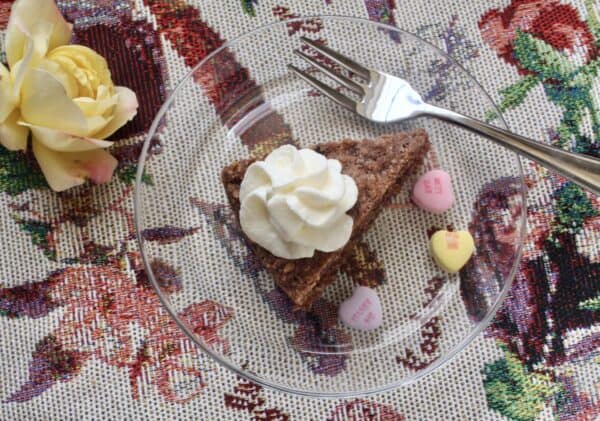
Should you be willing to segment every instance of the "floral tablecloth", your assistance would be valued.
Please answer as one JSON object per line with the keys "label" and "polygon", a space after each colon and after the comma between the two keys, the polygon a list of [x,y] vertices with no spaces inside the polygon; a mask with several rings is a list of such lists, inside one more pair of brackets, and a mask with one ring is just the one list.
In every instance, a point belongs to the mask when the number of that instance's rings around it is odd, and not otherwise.
{"label": "floral tablecloth", "polygon": [[[580,152],[600,157],[600,3],[596,0],[472,0],[102,0],[59,1],[59,8],[74,27],[74,42],[91,46],[107,58],[116,84],[131,87],[138,95],[141,107],[135,120],[115,134],[112,154],[120,160],[116,176],[109,186],[85,186],[62,194],[51,193],[31,155],[0,149],[0,209],[2,246],[0,264],[0,418],[8,420],[55,419],[347,419],[360,420],[537,419],[590,420],[600,418],[600,200],[531,162],[524,163],[529,190],[527,246],[513,288],[492,325],[449,365],[413,385],[389,393],[347,400],[310,400],[263,389],[222,369],[191,345],[162,308],[144,273],[134,238],[131,191],[143,137],[162,102],[184,72],[224,42],[263,24],[303,15],[328,14],[353,15],[391,24],[415,33],[441,47],[472,72],[497,101],[511,127],[522,134]],[[223,321],[220,303],[206,301],[193,309],[210,321],[204,328],[215,333]],[[170,227],[153,233],[171,241],[194,233],[184,228]],[[0,0],[0,29],[5,29],[12,1]],[[319,25],[292,25],[288,29],[318,36]],[[175,282],[168,286],[173,294],[186,286]],[[184,364],[187,357],[202,361],[199,367]]]}

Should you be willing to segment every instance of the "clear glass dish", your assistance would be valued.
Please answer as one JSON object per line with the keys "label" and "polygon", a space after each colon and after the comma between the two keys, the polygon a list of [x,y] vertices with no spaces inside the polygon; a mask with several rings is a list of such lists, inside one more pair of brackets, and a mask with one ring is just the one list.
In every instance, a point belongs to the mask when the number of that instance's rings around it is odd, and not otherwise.
{"label": "clear glass dish", "polygon": [[[431,118],[385,126],[372,124],[344,110],[315,92],[286,69],[289,62],[305,67],[291,52],[301,45],[299,37],[317,26],[320,32],[312,36],[371,67],[404,77],[431,102],[480,119],[497,110],[491,99],[473,77],[440,50],[416,36],[388,26],[356,18],[325,16],[297,19],[262,27],[216,49],[181,80],[158,114],[147,137],[140,160],[135,197],[138,240],[149,279],[177,324],[195,343],[225,367],[266,387],[309,396],[345,397],[383,391],[413,382],[445,364],[486,328],[507,293],[519,263],[525,231],[525,190],[519,157],[475,135]],[[291,302],[275,285],[244,244],[220,180],[221,169],[233,161],[261,154],[291,140],[302,147],[343,138],[366,138],[421,126],[428,131],[433,146],[422,169],[407,180],[402,192],[379,215],[335,284],[329,287],[310,313],[292,310]],[[434,264],[428,252],[428,236],[433,230],[448,227],[471,231],[478,250],[466,268],[456,275],[447,275]],[[384,324],[373,332],[354,331],[337,321],[338,305],[352,294],[354,283],[367,280],[379,284],[376,289],[382,303]],[[456,197],[454,208],[442,215],[427,214],[410,203],[409,191],[419,174],[434,167],[442,167],[452,176]],[[219,303],[221,311],[202,318],[193,309],[209,302]],[[177,268],[177,281],[165,276],[164,265]],[[183,283],[177,295],[170,286],[174,281]]]}

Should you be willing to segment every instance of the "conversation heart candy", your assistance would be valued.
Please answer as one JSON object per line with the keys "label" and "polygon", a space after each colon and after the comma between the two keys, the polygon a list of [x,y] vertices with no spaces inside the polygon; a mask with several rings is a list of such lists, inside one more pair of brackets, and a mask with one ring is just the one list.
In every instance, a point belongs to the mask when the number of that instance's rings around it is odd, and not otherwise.
{"label": "conversation heart candy", "polygon": [[367,287],[359,286],[354,292],[352,296],[341,304],[339,311],[340,318],[346,325],[359,330],[367,331],[375,329],[381,325],[382,321],[382,310],[379,298],[375,291]]}
{"label": "conversation heart candy", "polygon": [[412,198],[415,204],[423,209],[436,214],[441,214],[450,208],[454,202],[454,195],[450,175],[444,171],[437,168],[426,173],[418,180],[413,189]]}
{"label": "conversation heart candy", "polygon": [[474,240],[470,233],[466,231],[451,231],[439,230],[431,237],[430,244],[431,252],[436,262],[441,268],[450,273],[456,273],[468,262],[474,252]]}

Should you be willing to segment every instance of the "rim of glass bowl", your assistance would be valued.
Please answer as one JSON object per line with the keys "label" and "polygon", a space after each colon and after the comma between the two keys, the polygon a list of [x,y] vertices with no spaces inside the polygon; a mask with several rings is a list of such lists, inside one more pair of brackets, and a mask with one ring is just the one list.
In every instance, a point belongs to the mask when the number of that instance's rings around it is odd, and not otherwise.
{"label": "rim of glass bowl", "polygon": [[[144,250],[144,241],[141,235],[142,229],[143,211],[142,192],[143,186],[142,182],[149,146],[156,133],[158,126],[182,88],[197,70],[219,53],[246,38],[269,29],[295,22],[318,18],[325,21],[350,21],[371,26],[375,29],[383,29],[396,32],[428,46],[447,59],[467,76],[485,96],[499,117],[500,127],[508,128],[507,123],[492,98],[476,79],[461,65],[441,49],[416,35],[393,26],[372,21],[362,18],[339,15],[310,15],[264,25],[243,34],[225,43],[208,55],[191,69],[178,83],[156,115],[146,137],[139,159],[134,192],[134,217],[137,241],[145,269],[152,285],[162,304],[181,330],[204,352],[214,359],[217,363],[243,377],[269,389],[302,396],[324,398],[348,398],[367,395],[389,391],[415,382],[450,362],[488,326],[503,302],[512,284],[522,256],[524,239],[526,234],[526,212],[525,207],[520,219],[520,236],[515,260],[502,290],[486,315],[470,333],[448,353],[426,368],[398,381],[366,390],[350,390],[345,392],[327,391],[312,391],[285,386],[246,371],[241,367],[223,358],[195,336],[191,328],[179,319],[176,311],[171,305],[169,299],[161,291]],[[526,203],[527,189],[524,181],[522,164],[517,154],[514,155],[518,165],[521,185],[521,200]]]}

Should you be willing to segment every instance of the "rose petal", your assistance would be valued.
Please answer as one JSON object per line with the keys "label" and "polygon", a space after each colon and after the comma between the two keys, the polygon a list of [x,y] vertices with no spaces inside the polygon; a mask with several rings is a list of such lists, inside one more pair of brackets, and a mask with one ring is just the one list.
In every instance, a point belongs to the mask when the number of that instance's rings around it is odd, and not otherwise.
{"label": "rose petal", "polygon": [[80,45],[65,45],[52,50],[48,54],[48,59],[54,60],[62,64],[63,62],[68,67],[74,66],[80,69],[92,69],[97,77],[100,85],[112,85],[112,80],[110,71],[106,59],[91,48]]}
{"label": "rose petal", "polygon": [[13,85],[10,78],[10,74],[6,67],[0,63],[0,122],[2,122],[12,113],[17,101],[14,96]]}
{"label": "rose petal", "polygon": [[86,177],[97,183],[103,183],[109,181],[118,163],[116,159],[103,149],[98,149],[90,151],[70,153],[71,152],[58,152],[47,148],[40,142],[34,138],[33,145],[33,151],[50,187],[55,191],[63,191],[70,188],[84,183]]}
{"label": "rose petal", "polygon": [[61,191],[85,183],[85,172],[81,171],[78,172],[76,168],[68,158],[66,153],[55,152],[47,148],[40,142],[34,140],[32,143],[32,148],[35,156],[46,179],[51,188],[56,191]]}
{"label": "rose petal", "polygon": [[4,81],[8,79],[10,77],[10,73],[8,69],[0,62],[0,81]]}
{"label": "rose petal", "polygon": [[139,104],[135,93],[131,90],[125,87],[115,86],[115,91],[118,95],[118,100],[113,113],[113,118],[103,129],[96,133],[92,133],[89,135],[99,139],[104,139],[110,136],[130,120],[134,118],[137,113]]}
{"label": "rose petal", "polygon": [[27,127],[23,127],[17,123],[20,117],[18,110],[14,110],[4,122],[0,126],[0,143],[8,149],[13,151],[26,149],[29,131]]}
{"label": "rose petal", "polygon": [[13,93],[17,99],[20,94],[22,84],[27,73],[30,67],[31,63],[33,59],[33,55],[34,51],[33,42],[27,41],[23,54],[23,58],[15,63],[11,68],[11,77],[13,84]]}
{"label": "rose petal", "polygon": [[49,149],[59,152],[80,152],[103,148],[107,148],[112,146],[112,142],[86,137],[77,136],[50,128],[33,125],[25,122],[20,122],[20,126],[28,127],[31,131],[36,140],[42,143]]}
{"label": "rose petal", "polygon": [[50,38],[51,38],[54,27],[52,23],[46,22],[39,22],[32,30],[30,33],[26,33],[28,40],[32,42],[33,48],[33,57],[36,63],[45,56],[49,49]]}
{"label": "rose petal", "polygon": [[47,71],[33,68],[27,75],[23,84],[21,99],[21,112],[24,120],[28,123],[38,126],[52,128],[67,133],[84,137],[89,134],[86,118],[81,110],[68,96],[62,84],[58,81]]}
{"label": "rose petal", "polygon": [[88,129],[90,133],[96,133],[104,128],[113,120],[113,116],[108,117],[98,116],[87,117],[87,123]]}
{"label": "rose petal", "polygon": [[112,108],[117,105],[119,98],[118,94],[111,96],[103,98],[99,97],[98,99],[88,98],[74,98],[73,102],[74,101],[79,107],[83,112],[86,117],[96,116],[100,116],[108,114],[112,114]]}
{"label": "rose petal", "polygon": [[78,96],[78,87],[77,82],[73,76],[66,72],[64,70],[59,64],[49,60],[41,60],[35,67],[41,70],[45,70],[51,74],[64,88],[66,92],[66,95],[70,98],[74,98]]}
{"label": "rose petal", "polygon": [[104,150],[98,148],[98,150],[83,152],[87,158],[84,163],[85,167],[88,172],[88,176],[94,183],[99,184],[106,183],[110,181],[115,170],[119,162],[114,157]]}
{"label": "rose petal", "polygon": [[[47,40],[41,40],[47,45],[47,49],[51,50],[59,46],[67,44],[71,40],[72,26],[66,22],[53,0],[18,0],[13,4],[7,28],[6,39],[6,52],[8,64],[12,68],[15,63],[23,58],[24,51],[26,42],[28,37],[32,37],[45,23],[52,25],[52,30],[47,36]],[[39,36],[43,32],[37,32]]]}

